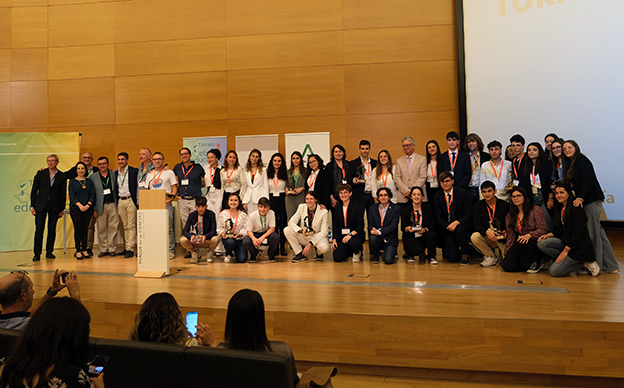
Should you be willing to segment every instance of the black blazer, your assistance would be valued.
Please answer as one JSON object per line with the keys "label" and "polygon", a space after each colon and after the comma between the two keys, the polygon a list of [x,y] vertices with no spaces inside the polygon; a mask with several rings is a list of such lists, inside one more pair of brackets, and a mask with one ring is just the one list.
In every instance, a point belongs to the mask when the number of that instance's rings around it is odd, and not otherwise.
{"label": "black blazer", "polygon": [[[474,229],[483,236],[486,237],[486,232],[490,227],[489,223],[490,217],[488,210],[487,205],[485,200],[481,200],[473,205],[473,215]],[[499,221],[500,225],[499,229],[503,232],[506,228],[505,222],[507,213],[509,213],[510,208],[510,204],[507,202],[497,198],[495,209],[494,218]]]}
{"label": "black blazer", "polygon": [[[512,165],[511,171],[512,179],[522,180],[521,179],[524,173],[525,166],[527,163],[528,156],[525,151],[523,156],[521,161],[520,161],[516,158],[515,158],[511,161]],[[518,175],[517,177],[516,175],[516,171]]]}
{"label": "black blazer", "polygon": [[[347,208],[347,217],[346,228],[350,229],[350,231],[356,231],[358,235],[363,235],[364,231],[364,208],[360,205],[355,203],[351,200]],[[333,226],[332,235],[335,240],[340,240],[346,235],[342,233],[342,229],[345,228],[344,217],[344,213],[341,205],[336,207],[332,216],[333,222]]]}
{"label": "black blazer", "polygon": [[[467,188],[470,182],[471,178],[471,163],[470,156],[463,151],[459,150],[456,157],[456,162],[454,170],[454,187]],[[442,167],[442,171],[451,171],[451,163],[448,152],[444,152],[441,156]]]}
{"label": "black blazer", "polygon": [[[581,198],[588,204],[597,201],[602,201],[606,198],[597,179],[593,165],[589,159],[584,154],[579,154],[577,157],[573,167],[573,177],[570,182],[577,198]],[[563,171],[564,180],[567,180],[566,175],[566,171]]]}
{"label": "black blazer", "polygon": [[[138,168],[127,166],[128,171],[128,175],[126,179],[128,180],[129,187],[130,193],[134,204],[138,209]],[[119,170],[114,172],[115,181],[118,182]],[[119,191],[120,187],[117,184],[117,197],[119,197]]]}
{"label": "black blazer", "polygon": [[[405,232],[405,228],[413,225],[413,206],[410,200],[407,206],[402,209],[401,214],[401,229],[403,232],[402,237],[404,244],[408,241],[412,240],[416,238],[413,233],[409,233]],[[421,226],[426,228],[431,231],[433,231],[436,223],[433,208],[427,203],[421,203],[422,214],[421,219]]]}
{"label": "black blazer", "polygon": [[[320,169],[314,184],[315,188],[314,191],[318,194],[319,198],[318,203],[324,205],[327,209],[331,209],[331,202],[329,196],[331,193],[332,188],[329,183],[327,177],[326,171],[324,169]],[[305,192],[309,192],[310,188],[308,184],[308,179],[311,173],[306,174],[305,188]]]}
{"label": "black blazer", "polygon": [[[538,173],[542,187],[542,196],[545,205],[548,201],[549,195],[552,191],[550,187],[552,180],[552,167],[550,161],[544,160],[539,172]],[[531,172],[529,172],[521,177],[519,186],[525,188],[525,189],[529,195],[532,195]]]}
{"label": "black blazer", "polygon": [[[203,223],[203,231],[202,235],[206,236],[206,240],[208,240],[217,235],[216,234],[217,227],[215,213],[207,209],[204,214]],[[183,230],[183,235],[190,240],[192,236],[191,231],[191,227],[197,223],[198,219],[198,212],[193,210],[189,215],[186,223]]]}
{"label": "black blazer", "polygon": [[[358,156],[358,158],[353,160],[349,162],[348,179],[347,178],[348,183],[352,188],[352,200],[360,204],[363,200],[365,192],[365,183],[360,183],[356,184],[352,181],[358,176],[358,170],[362,165],[361,160]],[[370,158],[371,168],[371,175],[377,164],[377,160]],[[375,197],[376,193],[372,193],[373,197]]]}
{"label": "black blazer", "polygon": [[[331,203],[330,196],[333,195],[336,201],[340,202],[338,194],[337,188],[341,183],[343,179],[342,174],[337,166],[335,161],[332,160],[326,165],[324,170],[325,176],[325,183],[327,200],[329,203],[329,208],[331,208]],[[345,171],[345,175],[344,179],[349,183],[349,170],[350,166],[348,161],[343,160],[343,166]],[[335,176],[334,168],[338,169],[340,176]]]}
{"label": "black blazer", "polygon": [[[557,225],[558,222],[555,223],[553,233],[557,237],[561,239],[565,245],[570,247],[571,249],[568,255],[573,259],[579,261],[586,262],[595,260],[593,245],[591,241],[587,227],[587,217],[585,212],[582,208],[572,206],[569,210],[569,215],[564,225]],[[560,214],[555,217],[559,218]]]}
{"label": "black blazer", "polygon": [[381,226],[381,217],[379,211],[380,204],[375,204],[371,206],[368,212],[368,227],[369,233],[374,228],[379,230],[381,227],[381,237],[388,241],[391,245],[398,246],[398,229],[401,212],[401,208],[398,204],[394,204],[390,202],[384,220],[384,227]]}
{"label": "black blazer", "polygon": [[[451,212],[455,216],[451,217],[451,222],[456,220],[465,226],[471,226],[473,216],[472,207],[472,201],[467,190],[457,187],[453,187],[453,200],[451,204]],[[436,219],[436,223],[445,229],[450,223],[447,219],[447,214],[448,214],[444,190],[440,190],[434,197],[434,211]]]}
{"label": "black blazer", "polygon": [[31,206],[37,211],[43,211],[49,203],[49,213],[59,213],[65,209],[67,188],[66,179],[66,174],[58,169],[53,185],[50,187],[49,169],[47,168],[40,171],[35,175],[31,192]]}

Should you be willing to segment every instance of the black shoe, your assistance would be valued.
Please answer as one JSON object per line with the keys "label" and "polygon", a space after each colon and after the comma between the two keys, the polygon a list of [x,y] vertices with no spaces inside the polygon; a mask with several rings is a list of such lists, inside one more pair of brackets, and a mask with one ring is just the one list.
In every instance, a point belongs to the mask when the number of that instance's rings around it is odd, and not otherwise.
{"label": "black shoe", "polygon": [[189,252],[187,251],[184,257],[185,259],[190,258],[191,258],[191,252]]}
{"label": "black shoe", "polygon": [[402,257],[402,258],[407,260],[408,259],[408,255],[404,253]]}
{"label": "black shoe", "polygon": [[374,264],[379,264],[379,257],[372,257],[371,259],[371,263]]}
{"label": "black shoe", "polygon": [[462,258],[460,260],[460,266],[465,266],[470,264],[470,256],[468,255],[462,255]]}
{"label": "black shoe", "polygon": [[280,256],[287,256],[288,254],[285,247],[283,245],[280,250]]}
{"label": "black shoe", "polygon": [[256,263],[257,259],[257,255],[250,255],[249,262],[250,263]]}
{"label": "black shoe", "polygon": [[[277,261],[275,256],[269,256],[269,262],[273,263]],[[283,254],[282,256],[284,256]]]}
{"label": "black shoe", "polygon": [[293,263],[298,263],[304,260],[305,259],[302,253],[298,253],[300,254],[295,255],[292,260]]}
{"label": "black shoe", "polygon": [[90,257],[93,257],[93,251],[92,249],[88,249],[86,250]]}
{"label": "black shoe", "polygon": [[134,256],[134,252],[132,251],[125,251],[124,256],[124,258],[132,258]]}
{"label": "black shoe", "polygon": [[32,259],[32,261],[40,261],[40,256],[42,255],[38,254],[35,254]]}
{"label": "black shoe", "polygon": [[128,252],[125,248],[122,252],[118,253],[118,255],[122,256],[126,256],[124,255]]}
{"label": "black shoe", "polygon": [[48,259],[54,259],[57,257],[51,252],[47,252],[45,257]]}
{"label": "black shoe", "polygon": [[324,259],[324,258],[323,254],[317,254],[315,257],[315,261],[323,261]]}

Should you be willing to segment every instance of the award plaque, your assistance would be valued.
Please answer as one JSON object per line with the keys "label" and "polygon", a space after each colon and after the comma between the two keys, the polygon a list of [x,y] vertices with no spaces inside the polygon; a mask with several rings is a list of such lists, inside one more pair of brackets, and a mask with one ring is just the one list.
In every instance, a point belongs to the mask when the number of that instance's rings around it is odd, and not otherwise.
{"label": "award plaque", "polygon": [[366,168],[365,165],[360,165],[357,169],[357,173],[356,182],[361,184],[366,182],[365,175]]}
{"label": "award plaque", "polygon": [[231,219],[227,219],[225,222],[226,231],[225,234],[226,238],[233,238],[234,236],[234,229],[233,231],[234,226],[233,222]]}

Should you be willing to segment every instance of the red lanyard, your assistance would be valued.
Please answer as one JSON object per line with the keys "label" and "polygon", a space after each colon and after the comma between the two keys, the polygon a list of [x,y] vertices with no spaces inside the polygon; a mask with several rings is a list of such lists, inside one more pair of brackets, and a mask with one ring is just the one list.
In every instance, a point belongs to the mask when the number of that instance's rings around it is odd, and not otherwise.
{"label": "red lanyard", "polygon": [[[369,159],[368,163],[364,164],[364,163],[361,164],[365,166],[365,172],[366,176],[370,176],[370,161]],[[343,176],[344,178],[344,173]]]}
{"label": "red lanyard", "polygon": [[490,221],[491,220],[493,220],[495,215],[496,206],[496,202],[495,202],[493,207],[494,208],[490,209],[489,205],[486,204],[486,207],[488,211]]}
{"label": "red lanyard", "polygon": [[251,171],[253,170],[250,170],[251,178],[251,182],[254,183],[254,180],[256,175],[258,171],[258,167],[256,167],[256,171],[254,172]]}
{"label": "red lanyard", "polygon": [[518,218],[517,223],[519,235],[520,234],[522,233],[522,225],[520,219]]}
{"label": "red lanyard", "polygon": [[446,152],[448,152],[449,160],[449,161],[451,165],[451,171],[454,171],[455,166],[457,162],[458,156],[458,152],[459,151],[455,151],[457,154],[455,157],[455,161],[453,163],[452,158],[451,152],[450,150]]}
{"label": "red lanyard", "polygon": [[155,177],[153,184],[156,185],[158,185],[160,181],[160,177],[163,171],[164,171],[164,167],[160,172],[157,177]]}
{"label": "red lanyard", "polygon": [[277,176],[277,172],[276,175],[273,179],[273,181],[276,191],[278,188],[279,182],[279,178]]}
{"label": "red lanyard", "polygon": [[347,207],[343,206],[344,223],[345,229],[347,226],[347,221],[348,205]]}
{"label": "red lanyard", "polygon": [[[437,175],[435,172],[436,169],[437,171],[437,161],[433,162],[434,161],[430,162],[430,168],[432,176],[435,179],[437,179]],[[433,165],[435,163],[435,171]]]}
{"label": "red lanyard", "polygon": [[339,167],[337,163],[335,164],[341,169],[342,173],[343,180],[344,178],[345,180],[345,176],[346,176],[344,168],[340,166]]}
{"label": "red lanyard", "polygon": [[478,154],[476,159],[475,162],[474,166],[472,168],[473,173],[478,166],[479,168],[480,162],[480,154]]}
{"label": "red lanyard", "polygon": [[450,208],[452,204],[453,200],[454,193],[452,194],[451,195],[450,201],[449,202],[448,196],[445,192],[445,198],[447,205],[447,209],[449,216],[450,214]]}
{"label": "red lanyard", "polygon": [[535,171],[535,167],[534,165],[531,173],[532,185],[536,185],[536,178]]}
{"label": "red lanyard", "polygon": [[[387,187],[387,183],[389,174],[389,171],[385,171],[387,172],[381,176],[384,187]],[[385,176],[385,180],[384,178]]]}
{"label": "red lanyard", "polygon": [[182,171],[184,175],[185,179],[190,172],[191,172],[195,165],[196,164],[192,164],[192,165],[185,173],[184,170],[184,165],[181,165]]}
{"label": "red lanyard", "polygon": [[[234,221],[234,226],[233,231],[236,232],[238,217],[239,219],[239,214],[237,210],[237,215],[235,220]],[[231,209],[229,209],[230,219],[231,220],[232,218]]]}
{"label": "red lanyard", "polygon": [[[516,163],[517,158],[515,158],[512,164],[513,166],[514,171],[514,175],[516,178],[517,180],[519,177],[516,168]],[[523,159],[526,155],[526,152],[520,159],[518,162],[518,168],[519,168],[521,164]]]}
{"label": "red lanyard", "polygon": [[502,175],[502,172],[504,164],[503,160],[502,162],[501,160],[501,166],[500,170],[498,174],[497,175],[495,166],[491,160],[490,163],[490,164],[493,170],[494,174],[497,178],[499,181]]}
{"label": "red lanyard", "polygon": [[414,214],[416,222],[416,223],[420,224],[421,217],[421,213],[417,210],[414,210]]}
{"label": "red lanyard", "polygon": [[[318,176],[318,170],[315,175],[314,171],[312,172],[311,172],[310,176],[308,179],[308,185],[311,190],[314,188],[314,184]],[[312,179],[313,178],[315,179]]]}
{"label": "red lanyard", "polygon": [[231,175],[227,172],[230,170],[226,170],[226,175],[228,184],[229,186],[231,182],[231,178],[235,170],[233,167]]}
{"label": "red lanyard", "polygon": [[216,168],[215,167],[214,172],[212,167],[210,167],[209,172],[211,185],[212,185],[214,181],[214,177],[216,172]]}

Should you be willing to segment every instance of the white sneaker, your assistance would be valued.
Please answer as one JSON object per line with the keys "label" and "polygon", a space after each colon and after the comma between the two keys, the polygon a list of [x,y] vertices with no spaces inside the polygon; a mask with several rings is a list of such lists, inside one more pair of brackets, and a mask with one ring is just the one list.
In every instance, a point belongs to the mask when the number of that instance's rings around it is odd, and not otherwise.
{"label": "white sneaker", "polygon": [[595,277],[599,275],[600,273],[600,269],[598,265],[595,261],[591,262],[586,262],[584,263],[584,267],[588,269],[593,277]]}
{"label": "white sneaker", "polygon": [[191,253],[191,259],[190,263],[194,263],[193,264],[198,262],[198,253],[196,251]]}
{"label": "white sneaker", "polygon": [[208,263],[212,263],[213,261],[213,253],[209,251],[208,250],[206,257],[208,258],[206,259]]}
{"label": "white sneaker", "polygon": [[353,254],[352,258],[352,262],[355,263],[357,263],[361,261],[362,250],[358,252]]}
{"label": "white sneaker", "polygon": [[496,256],[485,256],[483,260],[480,265],[483,267],[488,267],[497,265],[498,259]]}
{"label": "white sneaker", "polygon": [[176,256],[174,252],[169,252],[168,256],[169,260],[175,259]]}
{"label": "white sneaker", "polygon": [[225,264],[226,263],[230,263],[231,259],[231,256],[230,255],[226,255],[224,259]]}

